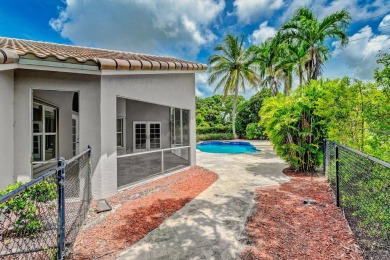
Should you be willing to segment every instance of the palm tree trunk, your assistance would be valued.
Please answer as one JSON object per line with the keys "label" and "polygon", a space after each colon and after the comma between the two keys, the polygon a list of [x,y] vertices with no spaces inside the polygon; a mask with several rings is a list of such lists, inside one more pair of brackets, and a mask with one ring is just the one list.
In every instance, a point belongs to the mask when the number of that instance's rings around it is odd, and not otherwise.
{"label": "palm tree trunk", "polygon": [[238,85],[235,89],[234,97],[233,102],[232,120],[232,127],[233,135],[234,139],[237,139],[238,137],[236,133],[236,128],[235,124],[236,118],[236,106],[238,95]]}
{"label": "palm tree trunk", "polygon": [[303,72],[301,67],[299,67],[299,85],[302,85],[303,77]]}
{"label": "palm tree trunk", "polygon": [[312,74],[313,62],[313,52],[314,46],[311,45],[310,48],[309,52],[310,54],[310,58],[309,69],[308,74],[309,74],[307,79],[309,83],[312,78]]}
{"label": "palm tree trunk", "polygon": [[276,77],[273,77],[273,95],[276,96],[278,94],[277,81]]}

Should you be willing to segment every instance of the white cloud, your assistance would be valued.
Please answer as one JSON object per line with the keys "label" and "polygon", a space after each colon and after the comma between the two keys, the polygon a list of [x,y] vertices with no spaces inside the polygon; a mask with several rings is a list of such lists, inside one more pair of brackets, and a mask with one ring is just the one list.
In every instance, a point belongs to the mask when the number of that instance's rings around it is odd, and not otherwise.
{"label": "white cloud", "polygon": [[364,80],[372,80],[374,71],[379,65],[375,62],[378,58],[377,55],[380,50],[387,51],[390,49],[390,35],[375,35],[370,26],[365,26],[358,32],[351,36],[349,44],[344,48],[340,48],[340,42],[334,42],[333,44],[336,48],[331,62],[326,67],[324,76],[332,78],[336,77],[340,77],[348,75]]}
{"label": "white cloud", "polygon": [[389,14],[385,16],[379,25],[378,28],[382,33],[390,33],[390,14]]}
{"label": "white cloud", "polygon": [[205,95],[197,86],[195,89],[195,95],[198,97],[204,97]]}
{"label": "white cloud", "polygon": [[208,73],[207,72],[204,72],[200,73],[196,73],[195,80],[196,84],[203,84],[201,85],[207,84],[208,77]]}
{"label": "white cloud", "polygon": [[271,38],[275,35],[277,31],[274,27],[268,26],[268,21],[265,21],[259,25],[259,29],[253,31],[252,35],[249,38],[250,43],[257,45],[265,41],[270,38]]}
{"label": "white cloud", "polygon": [[390,1],[386,0],[378,0],[368,1],[363,4],[358,0],[335,0],[331,1],[325,0],[292,0],[288,7],[285,11],[283,15],[281,16],[280,21],[283,22],[292,17],[294,11],[300,7],[309,7],[318,15],[319,19],[321,19],[335,12],[345,9],[350,12],[351,15],[354,20],[360,20],[378,16],[384,13],[384,10],[390,10]]}
{"label": "white cloud", "polygon": [[201,73],[196,73],[195,78],[195,83],[196,87],[195,92],[196,90],[196,96],[201,97],[212,94],[212,90],[207,81],[208,81],[208,74],[207,72],[203,72]]}
{"label": "white cloud", "polygon": [[235,13],[237,16],[239,22],[248,23],[257,20],[261,17],[270,17],[273,13],[275,11],[283,7],[284,3],[284,0],[235,0],[233,4],[235,8]]}
{"label": "white cloud", "polygon": [[216,38],[212,31],[208,28],[225,8],[225,0],[97,0],[66,0],[66,8],[60,12],[59,16],[50,20],[50,26],[64,37],[79,45],[95,46],[123,50],[180,56],[193,57],[199,52],[200,48],[213,42]]}

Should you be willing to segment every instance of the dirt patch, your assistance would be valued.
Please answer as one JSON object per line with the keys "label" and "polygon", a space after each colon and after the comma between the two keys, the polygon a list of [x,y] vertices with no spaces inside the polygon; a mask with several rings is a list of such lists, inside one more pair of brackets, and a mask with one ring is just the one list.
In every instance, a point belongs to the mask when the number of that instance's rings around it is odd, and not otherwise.
{"label": "dirt patch", "polygon": [[213,183],[218,178],[216,174],[200,167],[196,166],[189,169],[156,181],[119,193],[108,200],[113,208],[112,212],[100,214],[91,213],[85,229],[80,232],[73,248],[72,259],[112,259],[116,254],[129,247],[141,239],[148,233],[158,227],[163,221],[185,205]]}
{"label": "dirt patch", "polygon": [[317,176],[310,174],[297,174],[289,170],[284,172],[291,177],[291,181],[282,185],[262,188],[257,190],[256,207],[255,213],[249,218],[246,231],[252,241],[250,246],[245,249],[242,255],[242,259],[363,259],[361,254],[348,225],[341,211],[335,204],[335,199],[331,188],[324,177]]}

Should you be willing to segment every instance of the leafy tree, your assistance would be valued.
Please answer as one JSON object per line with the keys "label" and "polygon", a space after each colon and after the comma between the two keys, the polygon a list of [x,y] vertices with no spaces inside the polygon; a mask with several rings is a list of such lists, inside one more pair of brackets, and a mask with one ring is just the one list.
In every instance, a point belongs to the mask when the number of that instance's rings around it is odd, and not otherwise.
{"label": "leafy tree", "polygon": [[[240,138],[244,138],[245,137],[247,125],[251,123],[258,123],[260,119],[259,112],[263,104],[264,99],[271,97],[271,89],[264,88],[251,97],[249,100],[245,101],[239,105],[237,110],[236,131]],[[264,127],[258,127],[262,130],[259,131],[264,131]]]}
{"label": "leafy tree", "polygon": [[375,71],[374,77],[380,86],[382,86],[385,92],[389,97],[390,95],[390,54],[382,52],[378,54],[379,58],[377,61],[378,63],[383,65],[384,67],[381,71],[378,67]]}
{"label": "leafy tree", "polygon": [[[225,98],[221,95],[213,95],[213,96],[202,98],[196,97],[196,113],[197,127],[214,127],[231,125],[232,112],[232,108],[234,96],[230,95]],[[237,104],[240,105],[245,99],[243,96],[239,95],[237,98]]]}
{"label": "leafy tree", "polygon": [[218,45],[213,50],[219,54],[213,54],[209,59],[210,66],[209,71],[210,75],[207,82],[211,85],[216,83],[215,92],[222,88],[224,97],[228,96],[229,93],[234,95],[232,107],[232,112],[231,116],[232,120],[232,129],[234,138],[237,138],[235,126],[236,112],[238,93],[239,89],[245,90],[247,84],[253,87],[255,87],[258,81],[258,77],[251,65],[253,62],[250,53],[243,46],[244,37],[242,36],[240,40],[237,36],[227,34],[224,40],[224,44]]}
{"label": "leafy tree", "polygon": [[295,13],[292,19],[286,22],[281,28],[281,40],[295,40],[299,44],[303,44],[307,47],[308,59],[306,63],[307,79],[309,80],[318,78],[321,74],[323,63],[329,58],[330,50],[323,44],[327,38],[336,38],[340,39],[341,46],[345,46],[348,42],[348,36],[347,27],[351,20],[350,14],[345,10],[334,13],[326,17],[321,21],[319,21],[312,11],[307,8],[299,8]]}
{"label": "leafy tree", "polygon": [[315,113],[319,116],[323,118],[328,130],[328,138],[338,142],[349,146],[384,160],[390,160],[390,119],[389,115],[390,107],[390,100],[383,90],[379,89],[377,84],[373,83],[364,83],[356,79],[352,84],[348,78],[343,79],[331,81],[324,83],[323,93],[321,98],[317,100],[317,109]]}
{"label": "leafy tree", "polygon": [[263,106],[260,111],[261,119],[260,123],[265,127],[265,131],[267,135],[272,142],[277,153],[294,167],[296,170],[304,172],[312,172],[319,166],[322,160],[322,152],[320,148],[327,133],[326,125],[320,116],[315,114],[316,106],[316,101],[322,94],[320,90],[322,82],[313,81],[307,86],[300,86],[293,92],[291,96],[287,96],[280,94],[275,97],[266,99]]}

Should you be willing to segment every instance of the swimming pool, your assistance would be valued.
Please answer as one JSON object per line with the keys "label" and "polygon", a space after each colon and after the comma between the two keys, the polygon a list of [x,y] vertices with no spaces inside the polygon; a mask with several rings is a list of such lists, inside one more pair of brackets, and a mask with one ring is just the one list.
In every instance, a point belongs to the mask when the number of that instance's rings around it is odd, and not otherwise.
{"label": "swimming pool", "polygon": [[196,145],[197,149],[203,152],[212,153],[236,154],[243,153],[253,153],[258,152],[261,150],[257,150],[253,145],[248,142],[225,141],[205,141],[201,143]]}

